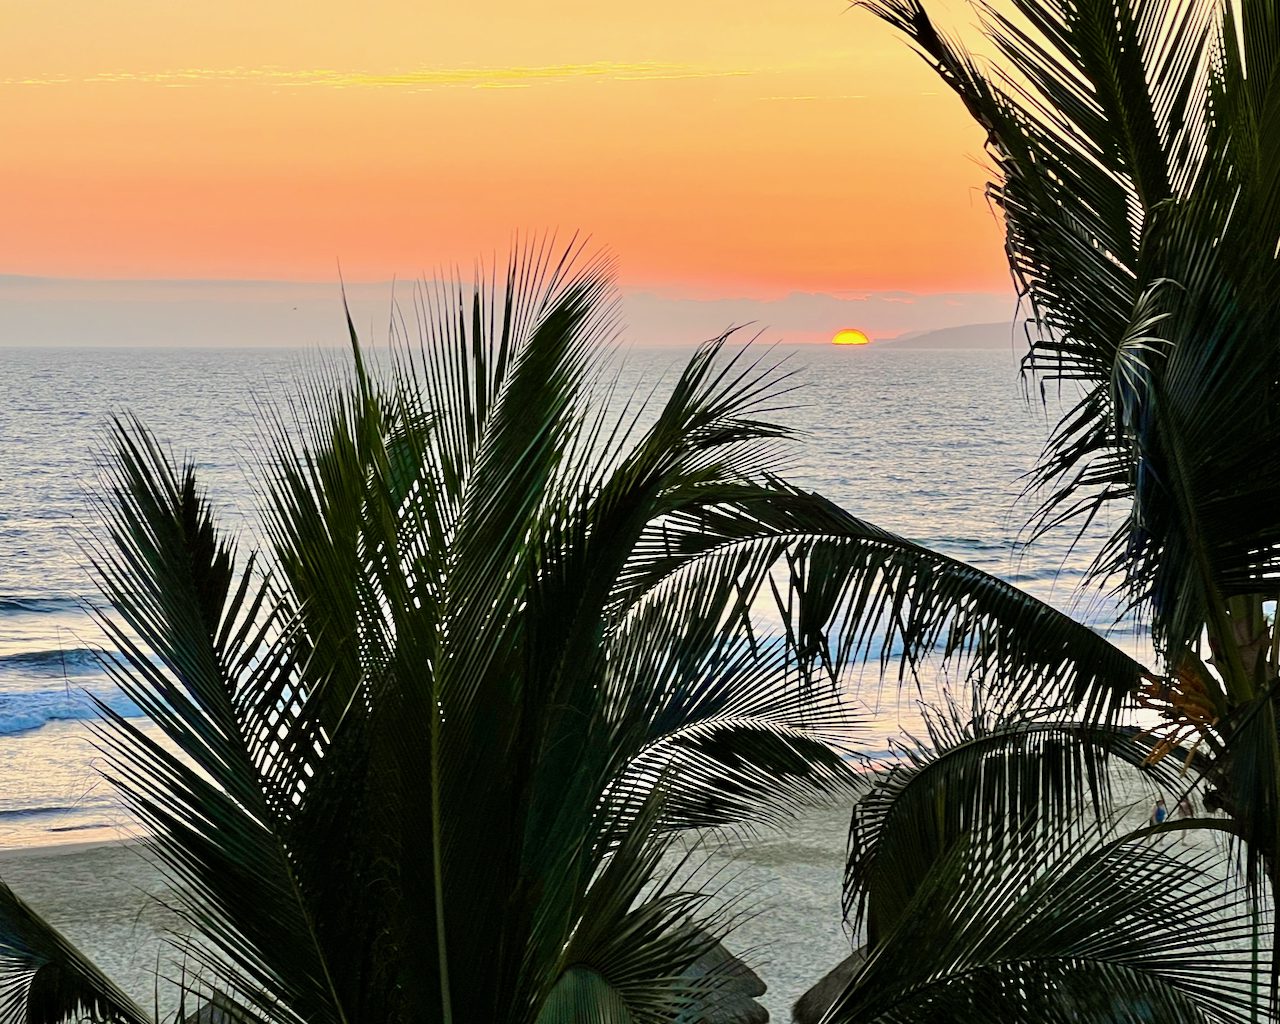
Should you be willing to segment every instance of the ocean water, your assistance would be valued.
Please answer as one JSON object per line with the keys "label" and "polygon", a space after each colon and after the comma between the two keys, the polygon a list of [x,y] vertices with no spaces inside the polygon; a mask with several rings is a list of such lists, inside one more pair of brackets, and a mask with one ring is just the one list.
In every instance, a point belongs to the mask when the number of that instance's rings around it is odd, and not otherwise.
{"label": "ocean water", "polygon": [[[104,642],[83,607],[95,594],[81,545],[98,520],[91,506],[110,415],[135,411],[174,451],[194,456],[226,522],[251,531],[252,463],[258,403],[280,401],[317,356],[290,350],[0,349],[0,846],[102,838],[129,826],[100,774],[89,727],[95,697],[126,714],[137,714],[104,674],[95,654]],[[1104,628],[1114,617],[1107,603],[1075,594],[1090,554],[1089,544],[1072,553],[1065,538],[1052,538],[1023,551],[1016,542],[1028,507],[1017,498],[1047,431],[1045,412],[1023,398],[1013,351],[896,351],[884,344],[864,349],[777,347],[767,357],[784,360],[797,386],[780,417],[801,431],[787,474],[796,483],[819,490],[861,517],[1000,575]],[[890,686],[872,691],[866,750],[880,755],[898,730],[916,720],[909,702]],[[665,350],[630,353],[624,377],[644,386],[672,377],[689,352]],[[1117,640],[1136,648],[1141,639],[1121,632]]]}

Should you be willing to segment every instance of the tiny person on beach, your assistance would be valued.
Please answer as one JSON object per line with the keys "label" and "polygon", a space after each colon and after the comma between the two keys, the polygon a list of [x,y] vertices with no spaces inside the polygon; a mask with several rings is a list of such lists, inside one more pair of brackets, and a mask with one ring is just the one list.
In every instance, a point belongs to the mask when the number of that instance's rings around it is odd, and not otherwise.
{"label": "tiny person on beach", "polygon": [[1149,820],[1149,824],[1154,826],[1164,823],[1168,816],[1168,811],[1165,802],[1163,798],[1159,798],[1156,803]]}
{"label": "tiny person on beach", "polygon": [[[1175,809],[1174,816],[1181,820],[1191,819],[1195,817],[1196,811],[1190,794],[1184,794],[1179,801]],[[1186,844],[1189,840],[1189,833],[1186,831],[1182,831],[1179,836],[1180,842]]]}

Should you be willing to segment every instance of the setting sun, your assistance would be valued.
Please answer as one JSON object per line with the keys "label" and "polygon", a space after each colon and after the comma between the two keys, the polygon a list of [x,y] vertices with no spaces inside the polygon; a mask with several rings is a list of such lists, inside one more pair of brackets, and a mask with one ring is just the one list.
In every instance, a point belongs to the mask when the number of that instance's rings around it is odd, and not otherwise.
{"label": "setting sun", "polygon": [[836,333],[832,339],[832,344],[839,345],[865,345],[870,343],[870,340],[866,334],[861,331],[853,329],[843,329]]}

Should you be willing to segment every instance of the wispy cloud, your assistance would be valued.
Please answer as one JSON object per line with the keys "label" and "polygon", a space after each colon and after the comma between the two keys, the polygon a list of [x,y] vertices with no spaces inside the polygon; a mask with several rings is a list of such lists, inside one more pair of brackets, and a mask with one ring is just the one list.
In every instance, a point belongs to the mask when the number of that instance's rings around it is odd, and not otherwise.
{"label": "wispy cloud", "polygon": [[280,87],[367,88],[391,88],[421,91],[444,88],[496,89],[521,88],[582,80],[640,81],[735,77],[751,75],[749,70],[676,63],[599,61],[587,63],[493,67],[423,68],[404,72],[382,73],[327,69],[293,69],[272,67],[193,68],[143,72],[103,72],[77,77],[59,76],[0,79],[0,84],[10,86],[51,86],[73,84],[143,83],[169,87],[255,83]]}
{"label": "wispy cloud", "polygon": [[762,100],[771,101],[829,101],[852,100],[864,100],[869,98],[869,94],[811,94],[807,95],[772,95],[760,97]]}

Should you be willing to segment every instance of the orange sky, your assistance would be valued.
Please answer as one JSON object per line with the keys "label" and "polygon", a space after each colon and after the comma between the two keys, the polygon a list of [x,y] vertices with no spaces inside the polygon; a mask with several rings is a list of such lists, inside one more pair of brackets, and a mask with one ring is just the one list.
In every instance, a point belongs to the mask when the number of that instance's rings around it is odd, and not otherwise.
{"label": "orange sky", "polygon": [[422,274],[441,263],[505,249],[514,229],[583,229],[619,253],[624,285],[702,297],[880,290],[923,292],[1010,291],[997,226],[982,196],[981,138],[955,102],[890,30],[839,0],[654,0],[640,5],[571,0],[349,4],[271,0],[200,2],[44,0],[6,6],[0,49],[0,223],[4,224],[0,274],[100,278],[219,278],[333,281],[338,260],[353,281]]}

